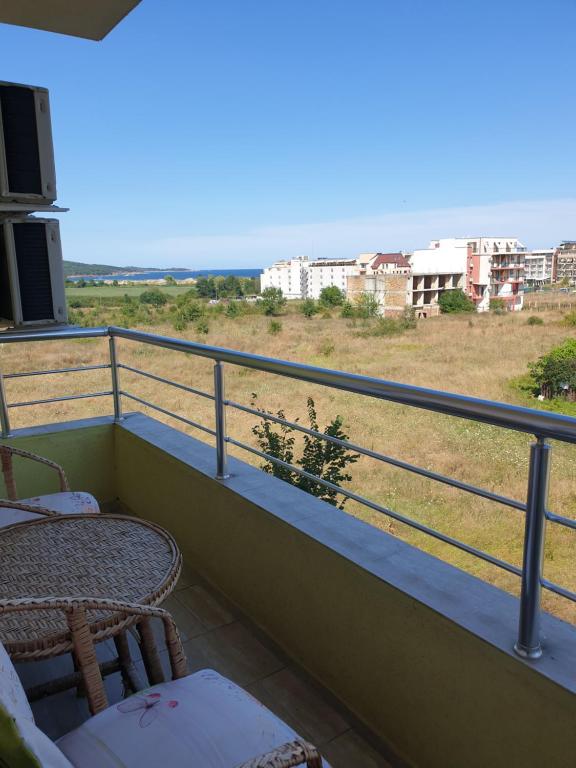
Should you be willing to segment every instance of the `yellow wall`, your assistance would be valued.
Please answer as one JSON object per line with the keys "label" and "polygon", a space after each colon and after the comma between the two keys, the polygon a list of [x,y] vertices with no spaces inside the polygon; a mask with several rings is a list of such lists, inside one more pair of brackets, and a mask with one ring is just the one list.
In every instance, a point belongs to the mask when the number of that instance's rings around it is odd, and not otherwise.
{"label": "yellow wall", "polygon": [[[72,490],[91,492],[102,504],[113,501],[116,497],[114,465],[114,427],[112,423],[108,423],[71,430],[58,429],[53,431],[8,439],[1,442],[36,454],[55,461],[64,468]],[[57,474],[52,470],[35,462],[15,457],[14,462],[18,496],[22,498],[59,491]],[[5,484],[0,477],[0,493],[5,496]]]}
{"label": "yellow wall", "polygon": [[121,427],[116,434],[119,497],[136,513],[168,528],[175,535],[187,559],[377,733],[414,765],[435,768],[523,768],[550,766],[572,768],[576,751],[576,697],[513,657],[497,649],[280,519]]}

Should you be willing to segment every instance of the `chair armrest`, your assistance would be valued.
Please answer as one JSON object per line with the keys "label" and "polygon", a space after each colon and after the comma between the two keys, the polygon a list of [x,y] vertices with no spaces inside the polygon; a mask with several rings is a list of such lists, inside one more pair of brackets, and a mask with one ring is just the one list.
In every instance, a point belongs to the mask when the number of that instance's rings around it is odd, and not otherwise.
{"label": "chair armrest", "polygon": [[0,499],[0,508],[6,508],[32,512],[39,515],[50,516],[58,516],[59,513],[39,505],[35,505],[13,500]]}
{"label": "chair armrest", "polygon": [[237,767],[238,768],[289,768],[305,764],[310,768],[322,768],[322,759],[320,753],[316,747],[302,740],[295,740],[295,741],[287,743],[270,752],[250,760]]}
{"label": "chair armrest", "polygon": [[57,463],[45,458],[29,452],[6,445],[0,446],[0,459],[9,498],[13,499],[17,499],[17,493],[13,469],[12,457],[17,456],[35,461],[43,464],[53,469],[58,473],[61,492],[69,491],[70,487],[63,468]]}
{"label": "chair armrest", "polygon": [[94,641],[86,616],[87,610],[106,610],[123,613],[131,617],[136,616],[160,618],[163,622],[173,679],[177,679],[188,675],[186,658],[175,622],[170,613],[161,608],[103,598],[82,596],[60,598],[47,596],[40,598],[17,598],[0,600],[0,614],[36,610],[59,610],[65,613],[72,638],[76,660],[85,680],[88,701],[91,713],[94,714],[106,708],[108,704],[95,652]]}

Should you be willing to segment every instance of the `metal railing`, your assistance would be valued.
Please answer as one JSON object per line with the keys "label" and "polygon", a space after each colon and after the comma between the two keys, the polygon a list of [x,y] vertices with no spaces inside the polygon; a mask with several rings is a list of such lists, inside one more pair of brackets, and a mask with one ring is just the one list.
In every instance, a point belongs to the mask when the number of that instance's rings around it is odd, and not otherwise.
{"label": "metal railing", "polygon": [[[112,397],[115,421],[122,420],[122,398],[126,398],[215,437],[216,453],[215,478],[222,480],[228,477],[227,446],[232,445],[295,473],[389,517],[517,576],[521,579],[521,588],[518,636],[514,648],[523,658],[536,659],[542,654],[540,636],[541,592],[543,588],[576,603],[576,593],[544,578],[543,561],[546,522],[550,522],[576,531],[576,521],[549,511],[547,507],[551,447],[546,440],[553,439],[572,444],[576,443],[576,419],[557,414],[510,405],[281,360],[118,327],[1,334],[0,343],[15,343],[105,337],[109,339],[110,362],[106,364],[23,372],[0,375],[0,419],[3,438],[11,435],[9,409],[62,401],[107,396]],[[226,398],[224,386],[224,364],[231,364],[370,397],[534,435],[535,441],[531,446],[526,502],[519,501],[337,438]],[[324,440],[406,471],[520,511],[525,515],[523,563],[521,568],[375,502],[366,497],[311,474],[299,467],[285,462],[228,435],[226,429],[226,412],[230,408],[290,427],[310,436]],[[214,389],[212,394],[120,362],[115,341],[119,338],[209,359],[214,362]],[[109,368],[111,375],[111,390],[20,402],[7,402],[3,381],[21,377],[89,371]],[[123,370],[213,401],[215,430],[141,398],[121,387],[120,374]]]}

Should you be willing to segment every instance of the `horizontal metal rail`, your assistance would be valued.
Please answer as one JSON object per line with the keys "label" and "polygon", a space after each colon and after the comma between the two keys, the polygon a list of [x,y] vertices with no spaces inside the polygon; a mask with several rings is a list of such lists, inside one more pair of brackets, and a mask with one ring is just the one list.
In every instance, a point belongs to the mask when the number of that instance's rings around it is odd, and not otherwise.
{"label": "horizontal metal rail", "polygon": [[224,362],[294,379],[457,417],[570,443],[576,443],[576,419],[563,415],[451,393],[389,381],[372,377],[332,370],[174,338],[114,326],[91,329],[76,329],[27,333],[8,333],[1,336],[0,343],[11,343],[105,337],[109,335],[166,349],[182,352],[217,361]]}
{"label": "horizontal metal rail", "polygon": [[455,488],[522,511],[526,510],[526,505],[521,502],[446,476],[417,466],[358,445],[317,431],[279,417],[238,403],[233,401],[227,400],[225,404],[236,409],[292,428],[298,431],[340,446],[346,449],[384,462],[396,467]]}
{"label": "horizontal metal rail", "polygon": [[542,586],[548,590],[573,602],[576,602],[576,593],[560,586],[548,580],[543,578],[541,581]]}
{"label": "horizontal metal rail", "polygon": [[571,529],[576,531],[576,520],[575,520],[558,515],[547,510],[546,518],[550,521]]}
{"label": "horizontal metal rail", "polygon": [[181,416],[132,394],[126,391],[122,390],[120,394],[130,399],[164,414],[170,417],[178,420],[213,436],[216,436],[216,431],[209,428],[196,422]]}
{"label": "horizontal metal rail", "polygon": [[213,401],[215,399],[213,395],[175,381],[136,368],[119,362],[117,367],[156,381],[178,388],[182,390]]}
{"label": "horizontal metal rail", "polygon": [[522,569],[462,542],[392,510],[376,503],[367,498],[310,473],[296,466],[283,461],[240,441],[227,437],[227,442],[282,467],[287,470],[298,474],[333,491],[385,515],[395,520],[441,541],[482,559],[515,575],[522,576]]}
{"label": "horizontal metal rail", "polygon": [[8,408],[12,408],[32,406],[57,402],[75,400],[92,398],[113,395],[112,390],[98,392],[64,396],[30,401],[11,403],[6,404]]}
{"label": "horizontal metal rail", "polygon": [[111,326],[108,330],[112,336],[141,342],[167,349],[189,353],[216,361],[229,363],[316,384],[462,418],[576,444],[576,419],[567,416],[445,392],[393,382],[375,378],[266,357],[138,331]]}
{"label": "horizontal metal rail", "polygon": [[44,375],[48,375],[64,373],[88,371],[106,369],[110,369],[112,365],[108,364],[101,364],[85,366],[35,371],[28,371],[8,374],[4,374],[4,379],[10,379],[35,376]]}

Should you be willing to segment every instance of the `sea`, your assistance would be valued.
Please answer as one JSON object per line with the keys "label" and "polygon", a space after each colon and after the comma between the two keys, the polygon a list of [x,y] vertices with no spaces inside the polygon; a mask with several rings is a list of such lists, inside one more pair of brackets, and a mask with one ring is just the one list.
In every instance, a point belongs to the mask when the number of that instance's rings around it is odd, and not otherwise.
{"label": "sea", "polygon": [[262,269],[221,269],[199,270],[156,270],[148,272],[142,272],[127,274],[97,275],[81,275],[66,277],[71,281],[77,281],[81,279],[103,280],[102,281],[113,280],[144,281],[159,280],[171,275],[176,280],[183,280],[193,278],[215,276],[227,276],[231,275],[239,277],[257,277],[262,273]]}

